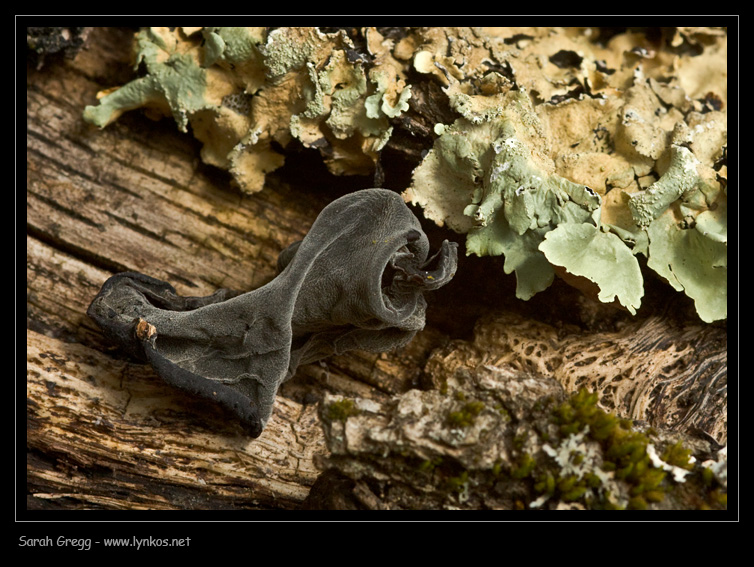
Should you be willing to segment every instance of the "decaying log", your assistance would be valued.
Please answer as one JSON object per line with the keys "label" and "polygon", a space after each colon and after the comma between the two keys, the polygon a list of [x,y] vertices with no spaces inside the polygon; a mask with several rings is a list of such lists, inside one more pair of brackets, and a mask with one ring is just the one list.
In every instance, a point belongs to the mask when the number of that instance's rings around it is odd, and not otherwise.
{"label": "decaying log", "polygon": [[[512,276],[504,276],[500,259],[462,259],[456,281],[430,302],[429,325],[411,344],[395,353],[354,353],[304,367],[283,387],[265,435],[252,442],[223,412],[162,384],[150,367],[134,363],[109,345],[84,312],[104,281],[115,272],[134,270],[168,281],[183,295],[206,295],[221,287],[252,290],[273,278],[278,253],[305,234],[320,210],[343,192],[373,185],[371,178],[334,179],[322,168],[296,172],[317,162],[305,153],[291,160],[291,167],[268,177],[266,190],[247,196],[230,187],[228,175],[200,163],[198,145],[168,121],[154,122],[138,113],[126,115],[103,131],[83,122],[82,111],[100,91],[132,79],[130,53],[133,30],[94,28],[74,59],[46,57],[43,67],[30,61],[27,72],[27,509],[283,509],[347,507],[378,509],[396,505],[422,507],[446,505],[436,492],[423,503],[416,494],[391,500],[377,490],[403,469],[395,467],[377,483],[357,465],[360,458],[334,438],[334,428],[359,426],[359,419],[321,419],[334,400],[354,399],[375,413],[388,431],[393,408],[407,399],[436,398],[440,406],[444,384],[489,366],[546,377],[560,400],[584,386],[598,390],[600,406],[618,415],[687,436],[699,429],[709,437],[705,451],[727,443],[727,335],[724,325],[706,325],[669,316],[663,297],[646,300],[647,306],[635,317],[602,305],[594,306],[569,287],[556,285],[526,304],[512,298]],[[404,166],[421,156],[408,131],[421,128],[422,121],[415,116],[387,150]],[[520,499],[504,491],[498,507],[516,507]],[[406,179],[383,158],[383,173],[390,179]],[[427,223],[426,231],[439,240],[454,236]],[[433,86],[421,92],[430,101]],[[404,488],[409,477],[394,478]]]}
{"label": "decaying log", "polygon": [[597,407],[597,395],[584,390],[569,397],[556,379],[506,365],[482,364],[474,367],[472,362],[458,367],[437,367],[430,375],[441,383],[436,389],[412,390],[385,402],[326,395],[320,411],[331,456],[317,456],[318,465],[327,470],[313,486],[303,507],[366,510],[395,509],[461,509],[480,510],[551,509],[723,509],[727,504],[727,455],[714,441],[640,426],[629,420],[621,420]]}
{"label": "decaying log", "polygon": [[657,315],[624,321],[616,329],[585,332],[573,326],[558,328],[509,313],[480,320],[473,343],[456,342],[433,353],[427,368],[430,374],[450,376],[461,368],[469,371],[481,365],[508,365],[513,368],[555,378],[567,392],[577,392],[581,387],[598,393],[601,406],[617,415],[665,429],[704,431],[722,445],[727,444],[727,343],[724,331],[695,322],[675,323],[669,318]]}
{"label": "decaying log", "polygon": [[85,49],[73,60],[48,61],[40,70],[29,66],[27,92],[27,386],[28,508],[292,508],[303,500],[315,478],[311,455],[326,451],[318,424],[312,429],[317,389],[384,397],[416,383],[419,371],[415,361],[424,357],[439,335],[430,331],[396,357],[362,353],[302,369],[301,378],[285,387],[289,397],[279,403],[265,440],[252,444],[221,414],[165,387],[149,368],[127,360],[107,343],[84,312],[104,281],[114,273],[126,270],[142,271],[171,282],[182,295],[204,295],[222,287],[248,291],[272,279],[279,251],[304,236],[319,211],[337,194],[313,178],[311,190],[295,190],[285,184],[248,198],[229,188],[227,177],[200,164],[195,145],[166,122],[155,123],[141,116],[103,131],[84,124],[80,113],[100,89],[123,80],[117,73],[129,74],[131,30],[94,30]]}
{"label": "decaying log", "polygon": [[48,502],[63,507],[94,509],[214,509],[295,508],[306,495],[318,472],[312,464],[312,455],[326,450],[313,405],[305,406],[286,399],[276,406],[276,419],[264,438],[255,443],[233,422],[216,410],[160,384],[151,368],[115,359],[84,345],[66,343],[29,331],[27,335],[27,430],[29,507],[44,507]]}

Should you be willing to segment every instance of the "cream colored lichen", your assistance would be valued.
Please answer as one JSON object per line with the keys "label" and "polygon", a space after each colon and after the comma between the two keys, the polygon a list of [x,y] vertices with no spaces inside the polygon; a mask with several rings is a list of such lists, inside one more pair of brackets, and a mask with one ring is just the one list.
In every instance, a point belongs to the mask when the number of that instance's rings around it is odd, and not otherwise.
{"label": "cream colored lichen", "polygon": [[248,193],[263,188],[266,174],[283,164],[284,156],[277,148],[285,148],[295,139],[308,148],[320,150],[327,166],[336,174],[363,174],[372,172],[392,132],[391,120],[407,110],[412,91],[405,74],[406,64],[392,56],[393,41],[385,39],[374,27],[365,30],[372,59],[368,67],[363,56],[353,57],[357,49],[344,31],[325,33],[317,28],[282,28],[269,31],[263,28],[145,28],[136,35],[137,62],[147,62],[148,75],[114,91],[103,94],[100,106],[87,108],[85,117],[103,128],[127,110],[142,108],[165,115],[172,115],[182,130],[190,128],[203,144],[202,157],[206,162],[229,170],[240,187]]}
{"label": "cream colored lichen", "polygon": [[[542,252],[571,283],[586,288],[594,284],[626,294],[621,302],[633,312],[642,293],[640,277],[629,287],[612,285],[619,269],[609,270],[609,263],[583,258],[584,250],[573,248],[587,233],[594,236],[586,251],[619,259],[635,273],[631,254],[649,256],[648,266],[695,300],[700,317],[706,322],[725,318],[727,207],[725,152],[727,144],[727,81],[724,30],[681,28],[670,38],[657,42],[638,32],[619,33],[604,44],[593,40],[600,30],[588,28],[499,30],[492,34],[470,29],[454,47],[448,30],[422,31],[413,60],[416,71],[436,76],[444,86],[451,108],[465,120],[434,127],[439,139],[415,172],[404,198],[423,207],[427,217],[467,235],[467,252],[506,255],[505,272],[515,270],[518,280],[517,296],[526,299],[549,284],[551,267],[537,253]],[[513,162],[492,164],[489,149],[503,142],[501,123],[515,124],[516,136],[543,173],[523,180],[510,178],[511,187],[497,191],[502,202],[494,211],[480,203],[480,194],[489,199],[498,171]],[[586,187],[601,197],[599,214],[590,219],[542,220],[557,218],[545,205],[547,190],[535,180],[554,176]],[[531,214],[540,220],[536,233],[530,231],[513,238],[507,227],[512,209],[509,201],[532,191]],[[472,66],[461,65],[451,54],[460,52],[491,69],[483,81]],[[521,112],[521,99],[509,96],[512,91],[528,99],[529,112]],[[680,151],[689,167],[673,167]],[[695,49],[678,49],[683,42],[698,45],[704,57]],[[637,216],[637,204],[645,207],[649,216]],[[478,236],[486,234],[482,247]]]}
{"label": "cream colored lichen", "polygon": [[[727,31],[720,28],[685,27],[615,33],[600,28],[418,27],[384,33],[374,27],[326,32],[316,28],[144,28],[135,37],[136,63],[143,63],[149,73],[124,86],[103,92],[98,106],[86,107],[85,118],[103,127],[128,110],[145,107],[151,115],[172,115],[181,130],[191,129],[203,145],[202,159],[229,171],[244,192],[262,189],[266,174],[280,166],[291,142],[318,152],[332,174],[372,174],[397,128],[410,123],[412,110],[423,117],[426,93],[414,82],[439,84],[446,101],[431,101],[442,108],[443,123],[422,125],[436,140],[414,171],[413,180],[403,197],[423,208],[426,217],[473,238],[485,227],[496,226],[489,204],[491,187],[515,197],[529,195],[527,217],[552,219],[513,238],[502,228],[473,250],[519,256],[505,261],[508,268],[537,257],[529,273],[548,273],[519,296],[528,297],[551,280],[553,257],[545,261],[536,247],[566,219],[580,235],[587,230],[580,223],[616,235],[633,254],[648,254],[678,265],[703,258],[698,274],[715,275],[715,286],[724,285],[727,266],[716,247],[727,238],[727,222],[720,211],[727,211]],[[552,212],[547,191],[536,177],[585,187],[599,197],[601,209],[590,219],[575,220]],[[506,164],[493,161],[494,145],[513,138],[521,143],[537,174],[526,177],[530,185],[504,188],[494,182]],[[627,206],[649,200],[658,187],[674,185],[667,194],[675,197],[652,219],[659,224],[648,225],[627,214]],[[679,180],[671,166],[677,146],[686,148],[696,161],[693,187]],[[702,304],[710,298],[709,282],[685,281],[661,268],[660,275]],[[727,316],[720,297],[715,297],[715,307],[705,310],[704,321]],[[557,270],[576,269],[566,254]],[[658,239],[668,239],[672,250],[658,251]],[[560,244],[574,240],[560,228]],[[606,281],[603,274],[590,273],[587,280]],[[702,240],[690,232],[699,221]],[[509,215],[510,205],[495,208]],[[502,132],[512,126],[516,135]]]}

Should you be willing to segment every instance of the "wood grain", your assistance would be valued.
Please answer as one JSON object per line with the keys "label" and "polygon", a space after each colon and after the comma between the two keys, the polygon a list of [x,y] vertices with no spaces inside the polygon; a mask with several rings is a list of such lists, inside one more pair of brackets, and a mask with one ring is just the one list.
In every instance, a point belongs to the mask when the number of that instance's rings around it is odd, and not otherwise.
{"label": "wood grain", "polygon": [[[248,197],[233,187],[227,174],[199,162],[200,145],[190,135],[178,132],[172,120],[152,121],[139,112],[128,113],[103,131],[83,122],[82,113],[101,90],[126,83],[135,75],[130,55],[133,29],[93,28],[85,48],[73,59],[47,58],[43,67],[27,64],[27,436],[27,509],[297,509],[320,474],[315,463],[328,453],[315,405],[327,393],[384,401],[414,388],[430,388],[430,381],[472,360],[463,356],[467,347],[481,360],[507,360],[555,374],[569,392],[587,381],[610,385],[610,395],[628,387],[626,399],[604,399],[619,416],[647,419],[658,426],[700,426],[723,442],[727,436],[727,332],[723,326],[703,328],[696,323],[673,325],[666,320],[665,294],[649,297],[637,318],[590,304],[569,287],[557,283],[528,303],[513,299],[515,277],[503,275],[502,258],[461,258],[457,277],[430,300],[429,326],[405,348],[392,354],[351,353],[304,367],[281,389],[270,424],[259,439],[252,441],[220,410],[164,385],[149,367],[133,363],[106,342],[85,311],[106,278],[119,271],[134,270],[168,281],[183,295],[206,295],[222,287],[244,290],[256,289],[274,277],[278,252],[305,235],[321,208],[343,192],[371,186],[370,178],[332,180],[314,154],[299,155],[302,161],[269,177],[265,190]],[[381,161],[387,179],[402,179],[423,150],[408,128],[397,127],[396,141],[384,152],[397,162]],[[629,399],[646,369],[659,371],[652,404],[639,407]],[[471,336],[478,316],[502,310],[507,313],[477,327],[477,339]],[[423,223],[433,243],[454,236]],[[693,407],[697,417],[687,420],[682,408]],[[539,354],[545,343],[552,358]],[[632,382],[620,386],[621,376]]]}
{"label": "wood grain", "polygon": [[222,413],[165,386],[150,368],[126,360],[104,339],[85,311],[104,281],[115,272],[134,270],[168,281],[183,295],[206,295],[221,287],[250,291],[274,278],[279,251],[304,236],[319,212],[338,192],[312,190],[317,184],[295,188],[273,177],[263,192],[247,197],[231,186],[227,174],[199,162],[199,146],[169,120],[154,122],[137,112],[100,131],[81,120],[84,107],[95,102],[97,91],[128,81],[132,74],[129,58],[132,31],[95,27],[84,50],[74,60],[48,60],[42,69],[27,67],[27,476],[28,508],[294,508],[303,501],[315,479],[314,454],[327,454],[314,406],[324,391],[383,398],[415,386],[430,349],[446,340],[442,334],[429,329],[408,347],[395,354],[356,353],[302,368],[296,378],[285,385],[271,421],[260,440],[252,442]]}
{"label": "wood grain", "polygon": [[313,407],[282,398],[264,438],[252,443],[227,417],[163,385],[150,368],[126,361],[106,343],[84,312],[104,281],[116,271],[137,270],[170,281],[181,294],[205,295],[220,287],[251,290],[273,278],[278,251],[304,235],[327,197],[297,193],[284,186],[249,199],[228,187],[226,177],[199,164],[197,146],[168,123],[153,123],[139,115],[103,131],[86,125],[81,117],[85,105],[94,103],[96,91],[123,81],[129,66],[130,32],[95,28],[86,49],[73,60],[59,60],[27,72],[27,488],[30,508],[292,508],[302,501],[316,477],[312,456],[325,450]]}

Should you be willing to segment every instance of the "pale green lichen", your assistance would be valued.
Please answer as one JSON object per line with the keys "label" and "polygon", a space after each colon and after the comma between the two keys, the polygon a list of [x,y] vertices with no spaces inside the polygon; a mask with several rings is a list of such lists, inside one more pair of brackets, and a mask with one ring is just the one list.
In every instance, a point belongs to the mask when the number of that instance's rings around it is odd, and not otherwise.
{"label": "pale green lichen", "polygon": [[640,306],[643,289],[643,280],[639,264],[632,252],[617,235],[605,232],[593,225],[585,223],[578,224],[564,223],[545,235],[545,241],[538,247],[552,264],[564,267],[571,274],[584,277],[595,283],[599,288],[598,298],[603,302],[608,303],[616,299],[634,315]]}
{"label": "pale green lichen", "polygon": [[293,140],[318,151],[329,170],[336,174],[372,174],[401,117],[417,97],[416,110],[443,105],[409,82],[418,78],[439,83],[453,118],[434,125],[435,143],[415,170],[404,199],[422,207],[427,218],[467,236],[467,254],[505,256],[504,273],[516,273],[516,296],[526,300],[550,286],[556,274],[605,302],[615,301],[633,313],[639,308],[644,286],[636,256],[646,256],[648,267],[692,299],[702,320],[711,322],[727,318],[727,119],[726,30],[699,28],[701,53],[679,54],[677,48],[691,28],[678,28],[673,43],[650,44],[644,34],[628,32],[597,42],[592,28],[409,28],[383,36],[377,27],[326,32],[316,28],[209,27],[205,28],[144,28],[135,35],[136,66],[147,73],[124,86],[101,92],[99,105],[86,107],[84,118],[102,128],[136,107],[173,117],[181,131],[191,130],[202,143],[202,160],[228,170],[244,192],[261,190],[267,173],[283,165],[285,147]]}
{"label": "pale green lichen", "polygon": [[297,28],[293,30],[289,28],[280,28],[271,31],[268,37],[269,40],[261,49],[265,59],[266,71],[267,76],[271,78],[281,77],[290,71],[302,69],[306,64],[319,49],[319,45],[327,39],[317,28]]}
{"label": "pale green lichen", "polygon": [[408,100],[411,95],[411,90],[410,86],[403,88],[394,104],[388,99],[388,90],[392,85],[391,78],[385,73],[377,72],[371,74],[371,79],[376,85],[377,89],[375,93],[367,97],[365,104],[366,108],[366,113],[369,118],[379,119],[383,116],[390,118],[395,118],[408,109]]}
{"label": "pale green lichen", "polygon": [[[411,92],[400,67],[391,60],[389,52],[379,54],[379,64],[368,69],[361,58],[349,59],[348,53],[356,52],[354,45],[344,32],[325,33],[316,28],[278,28],[208,27],[204,28],[145,28],[136,34],[135,45],[137,69],[143,63],[147,74],[122,87],[102,94],[98,105],[85,108],[84,119],[103,128],[126,111],[141,108],[172,116],[182,131],[187,131],[190,124],[196,137],[203,143],[202,158],[205,162],[228,169],[243,190],[254,193],[263,187],[266,173],[282,165],[284,156],[276,148],[285,147],[293,137],[305,146],[321,150],[325,163],[335,174],[365,174],[374,169],[380,151],[392,135],[391,120],[407,110]],[[227,104],[243,96],[243,105]],[[373,31],[377,46],[381,36]]]}
{"label": "pale green lichen", "polygon": [[342,51],[334,53],[328,64],[317,76],[323,92],[328,93],[331,98],[331,107],[325,123],[337,138],[344,139],[358,132],[368,135],[379,133],[381,129],[373,120],[366,118],[368,114],[365,110],[365,98],[368,91],[368,81],[363,69],[359,66],[346,64],[346,54]]}
{"label": "pale green lichen", "polygon": [[165,101],[164,94],[158,82],[152,76],[132,81],[123,87],[102,96],[98,106],[86,106],[84,113],[84,119],[97,126],[104,127],[115,120],[125,112],[145,107],[155,107],[163,105]]}
{"label": "pale green lichen", "polygon": [[507,105],[497,118],[475,124],[460,118],[452,126],[444,126],[431,152],[414,173],[413,183],[406,196],[415,203],[439,205],[440,199],[433,198],[438,186],[454,185],[443,194],[445,202],[429,214],[442,215],[451,228],[467,233],[467,253],[479,255],[505,255],[505,273],[517,273],[517,297],[527,299],[548,287],[554,278],[554,269],[540,248],[547,234],[561,224],[575,225],[591,221],[600,204],[600,196],[584,185],[572,182],[552,172],[546,161],[537,160],[524,140],[531,137],[531,125],[537,121],[528,98],[520,93],[510,93],[506,98]]}
{"label": "pale green lichen", "polygon": [[[523,43],[512,40],[515,29],[473,34],[445,29],[423,31],[412,61],[417,72],[434,75],[443,84],[449,105],[462,119],[435,125],[436,143],[415,172],[412,184],[403,194],[407,200],[423,207],[427,217],[467,235],[467,253],[505,256],[504,272],[517,274],[517,296],[526,300],[549,286],[556,274],[603,302],[615,301],[634,314],[645,291],[637,254],[647,257],[647,266],[694,300],[698,314],[705,322],[727,318],[727,207],[725,149],[727,135],[726,112],[725,30],[714,30],[701,55],[677,55],[678,36],[667,46],[661,42],[650,47],[641,34],[617,35],[606,44],[591,41],[593,30],[529,30]],[[566,189],[586,184],[600,196],[591,203]],[[521,149],[496,159],[495,149],[505,140]],[[529,164],[530,171],[521,175],[522,164]]]}
{"label": "pale green lichen", "polygon": [[144,63],[148,75],[133,82],[101,98],[98,107],[88,106],[84,112],[84,118],[98,126],[103,127],[113,121],[125,111],[144,106],[167,106],[181,131],[186,131],[189,115],[208,106],[205,97],[207,82],[206,72],[190,54],[180,50],[175,40],[168,34],[157,28],[147,28],[136,35],[138,50],[136,65]]}
{"label": "pale green lichen", "polygon": [[210,66],[221,60],[231,65],[243,64],[261,56],[258,48],[265,40],[264,33],[257,29],[242,27],[209,27],[201,29],[205,41],[203,66]]}
{"label": "pale green lichen", "polygon": [[694,227],[684,226],[671,215],[663,215],[650,225],[647,230],[649,237],[649,257],[647,265],[663,277],[678,291],[683,291],[694,300],[697,312],[703,321],[710,322],[727,318],[727,246],[720,233],[705,233]]}
{"label": "pale green lichen", "polygon": [[[616,301],[633,314],[640,307],[645,288],[637,254],[648,257],[647,266],[694,300],[700,319],[709,322],[727,318],[727,196],[710,167],[703,164],[680,140],[693,141],[699,127],[692,132],[678,124],[668,151],[667,165],[661,177],[641,191],[629,193],[624,201],[611,197],[608,212],[598,192],[557,174],[542,149],[548,146],[540,134],[543,129],[528,97],[517,91],[495,97],[499,105],[492,114],[484,103],[478,115],[466,108],[467,117],[434,127],[438,138],[429,154],[414,172],[412,186],[403,194],[407,200],[424,207],[426,216],[467,235],[467,254],[505,256],[504,273],[516,273],[518,298],[527,299],[550,286],[557,268],[597,286],[596,298],[604,302]],[[634,168],[646,176],[646,165],[638,164]],[[463,100],[474,102],[474,97],[466,96]]]}
{"label": "pale green lichen", "polygon": [[697,171],[698,161],[690,150],[681,146],[674,145],[671,149],[671,161],[669,167],[659,180],[640,193],[636,193],[630,196],[629,207],[635,222],[640,228],[645,228],[662,214],[675,201],[698,184],[700,180]]}
{"label": "pale green lichen", "polygon": [[629,206],[636,223],[648,236],[647,265],[665,279],[676,290],[683,291],[694,300],[697,312],[703,321],[710,322],[727,318],[727,196],[720,186],[699,174],[703,167],[690,150],[680,145],[672,145],[668,170],[655,182],[643,191],[630,196]]}

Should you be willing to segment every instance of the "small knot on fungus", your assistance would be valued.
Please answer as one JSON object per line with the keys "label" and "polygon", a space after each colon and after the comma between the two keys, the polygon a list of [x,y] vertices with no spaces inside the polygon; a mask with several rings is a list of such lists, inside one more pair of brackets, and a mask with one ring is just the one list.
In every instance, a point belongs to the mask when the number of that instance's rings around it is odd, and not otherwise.
{"label": "small knot on fungus", "polygon": [[135,329],[135,333],[137,338],[141,340],[146,340],[152,338],[156,333],[156,328],[145,320],[140,318],[138,318],[136,322]]}

